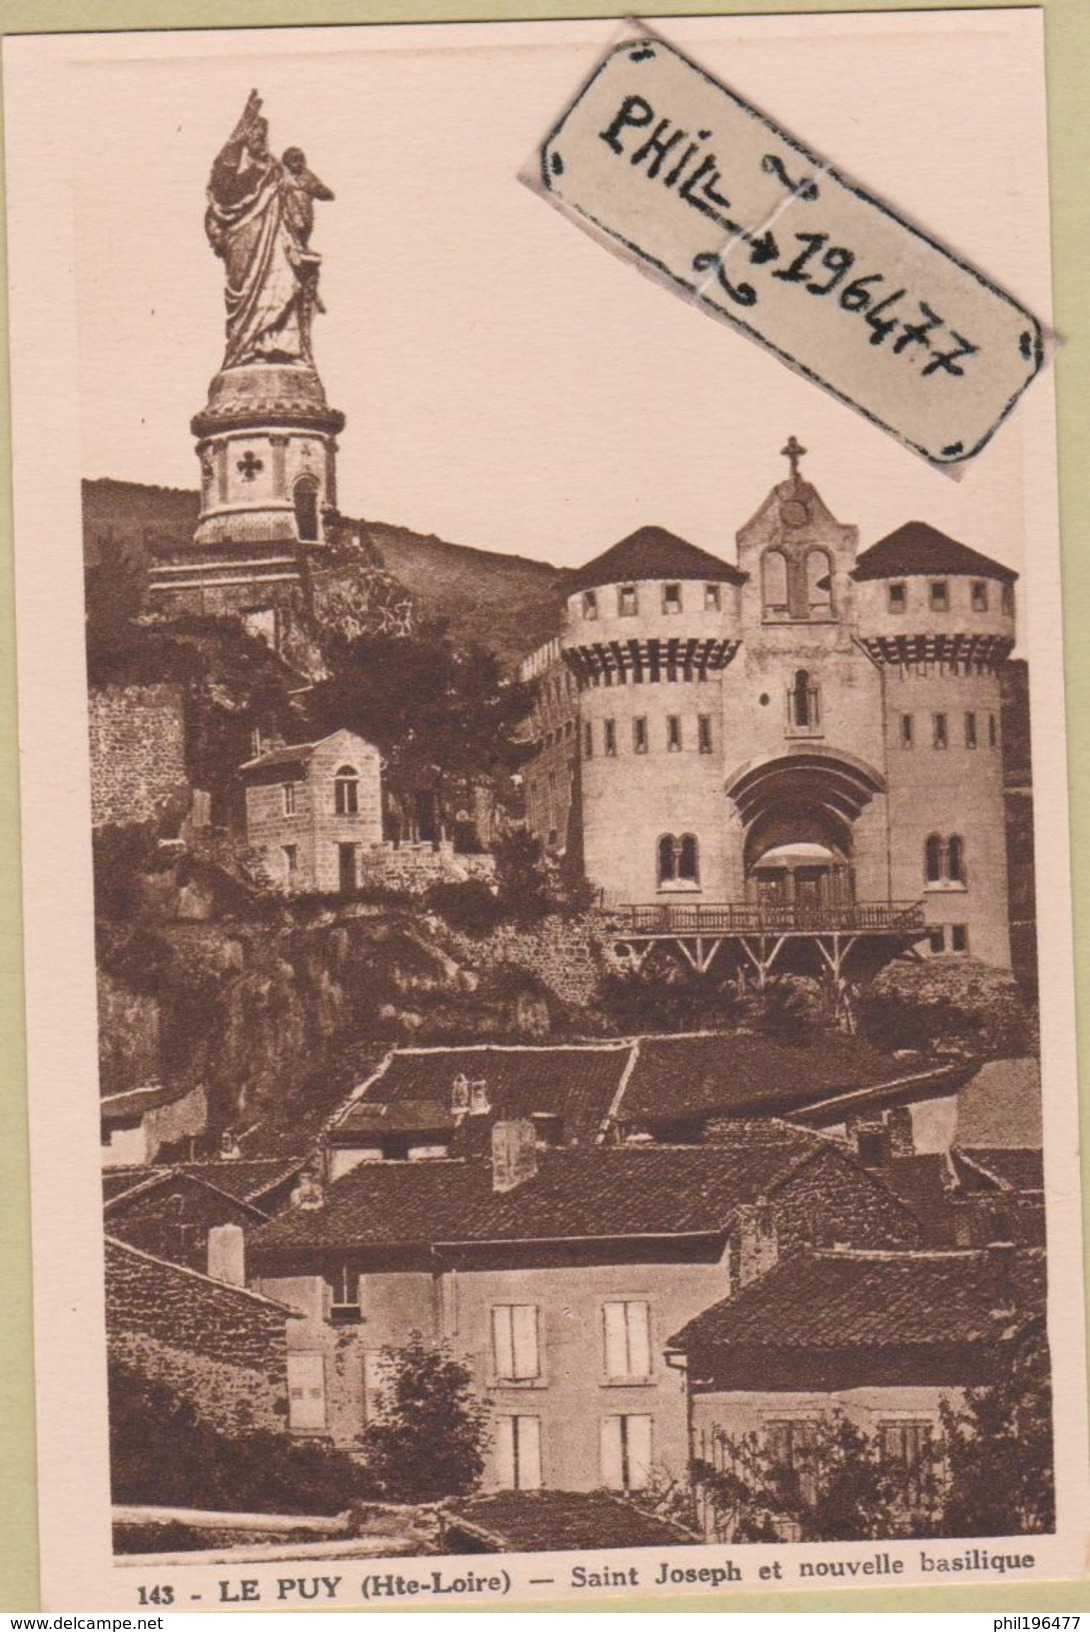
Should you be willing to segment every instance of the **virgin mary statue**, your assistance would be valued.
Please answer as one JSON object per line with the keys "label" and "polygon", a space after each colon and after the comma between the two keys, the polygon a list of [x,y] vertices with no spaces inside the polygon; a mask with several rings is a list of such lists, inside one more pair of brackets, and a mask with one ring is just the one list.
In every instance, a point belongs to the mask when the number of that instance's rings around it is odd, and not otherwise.
{"label": "virgin mary statue", "polygon": [[252,90],[240,121],[212,165],[207,193],[206,232],[213,250],[225,262],[226,342],[223,369],[255,363],[298,363],[312,366],[311,323],[314,310],[323,310],[317,288],[321,257],[309,249],[314,199],[329,200],[334,196],[307,168],[304,154],[297,148],[290,148],[279,161],[268,149],[268,122],[261,114],[261,98]]}

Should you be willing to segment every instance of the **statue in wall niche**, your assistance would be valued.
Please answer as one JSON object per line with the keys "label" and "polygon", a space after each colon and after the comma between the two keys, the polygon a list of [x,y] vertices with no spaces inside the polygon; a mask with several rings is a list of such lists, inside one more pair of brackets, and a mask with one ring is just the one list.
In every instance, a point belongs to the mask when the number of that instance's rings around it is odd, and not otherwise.
{"label": "statue in wall niche", "polygon": [[207,190],[206,233],[215,254],[224,261],[227,341],[223,369],[255,363],[295,363],[312,365],[311,332],[313,313],[324,309],[317,289],[321,257],[310,248],[315,202],[333,200],[334,194],[309,169],[303,151],[290,146],[278,160],[268,147],[268,121],[261,113],[262,99],[254,89],[233,132],[213,163]]}

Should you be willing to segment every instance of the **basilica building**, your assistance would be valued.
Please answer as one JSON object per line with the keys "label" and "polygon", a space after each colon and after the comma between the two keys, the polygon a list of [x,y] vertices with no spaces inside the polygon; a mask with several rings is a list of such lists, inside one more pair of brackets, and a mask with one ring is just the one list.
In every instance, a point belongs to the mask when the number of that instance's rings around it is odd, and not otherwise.
{"label": "basilica building", "polygon": [[802,953],[840,979],[850,959],[880,962],[900,951],[969,953],[1002,968],[1011,965],[999,678],[1015,639],[1014,571],[914,520],[860,552],[858,528],[837,521],[799,468],[803,451],[793,437],[784,451],[791,470],[737,534],[737,564],[724,561],[657,526],[644,526],[566,578],[562,625],[555,638],[523,663],[523,678],[536,682],[535,754],[525,773],[528,823],[546,847],[576,862],[616,920],[619,951],[639,960],[655,938],[671,939],[697,969],[727,950],[761,977]]}

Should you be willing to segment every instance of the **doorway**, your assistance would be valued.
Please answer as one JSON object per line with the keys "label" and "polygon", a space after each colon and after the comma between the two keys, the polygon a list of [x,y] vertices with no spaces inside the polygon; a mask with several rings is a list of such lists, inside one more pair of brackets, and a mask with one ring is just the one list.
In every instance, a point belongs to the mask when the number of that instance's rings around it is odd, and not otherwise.
{"label": "doorway", "polygon": [[339,876],[339,890],[342,895],[354,892],[358,885],[357,866],[357,846],[353,843],[339,843],[338,848]]}

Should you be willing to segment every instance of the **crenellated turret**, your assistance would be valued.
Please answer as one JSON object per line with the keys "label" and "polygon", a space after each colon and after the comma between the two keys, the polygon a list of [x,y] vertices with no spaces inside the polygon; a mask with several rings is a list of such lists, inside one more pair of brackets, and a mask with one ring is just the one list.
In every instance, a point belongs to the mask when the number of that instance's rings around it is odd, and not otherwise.
{"label": "crenellated turret", "polygon": [[868,549],[859,558],[853,573],[859,638],[877,662],[899,664],[933,661],[993,668],[1011,654],[1015,637],[1014,584],[1018,574],[922,522],[909,522]]}
{"label": "crenellated turret", "polygon": [[735,568],[660,527],[645,526],[624,539],[569,577],[565,627],[561,639],[565,660],[582,685],[629,679],[637,683],[699,678],[726,668],[741,640],[738,590],[746,577]]}

